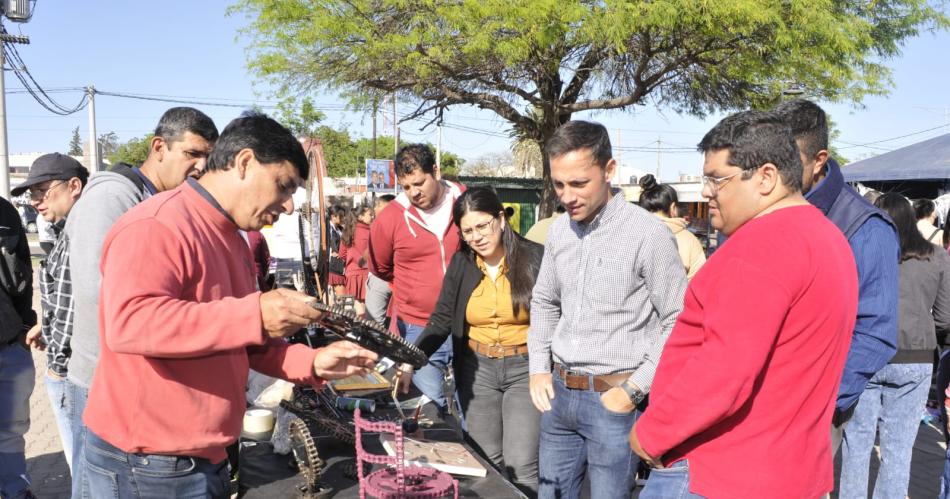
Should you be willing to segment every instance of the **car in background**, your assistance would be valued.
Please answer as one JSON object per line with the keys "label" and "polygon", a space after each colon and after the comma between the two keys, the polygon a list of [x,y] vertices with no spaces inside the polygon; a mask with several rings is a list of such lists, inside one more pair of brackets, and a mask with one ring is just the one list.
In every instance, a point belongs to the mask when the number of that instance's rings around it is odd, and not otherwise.
{"label": "car in background", "polygon": [[21,222],[27,233],[37,233],[38,229],[37,223],[37,219],[39,216],[37,211],[32,205],[21,203],[17,203],[17,210],[19,213],[21,218]]}

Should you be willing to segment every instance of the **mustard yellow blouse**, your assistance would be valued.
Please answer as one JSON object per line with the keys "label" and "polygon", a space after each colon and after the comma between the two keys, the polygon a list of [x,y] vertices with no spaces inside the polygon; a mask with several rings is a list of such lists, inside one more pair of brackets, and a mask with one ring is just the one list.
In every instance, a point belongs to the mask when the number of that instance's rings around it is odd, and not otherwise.
{"label": "mustard yellow blouse", "polygon": [[510,284],[507,278],[508,269],[505,260],[501,261],[498,273],[494,281],[489,277],[485,262],[476,255],[476,264],[484,274],[482,279],[472,294],[466,308],[466,320],[469,326],[469,338],[487,345],[499,344],[505,346],[516,346],[526,344],[530,317],[528,311],[522,308],[516,317],[513,311]]}

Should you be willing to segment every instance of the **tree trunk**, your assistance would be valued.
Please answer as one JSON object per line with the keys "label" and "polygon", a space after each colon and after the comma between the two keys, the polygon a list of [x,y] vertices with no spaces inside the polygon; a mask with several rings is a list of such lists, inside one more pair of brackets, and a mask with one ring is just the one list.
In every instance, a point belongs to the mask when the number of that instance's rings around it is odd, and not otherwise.
{"label": "tree trunk", "polygon": [[539,141],[539,145],[541,149],[542,163],[542,187],[538,218],[541,219],[549,217],[554,214],[556,205],[559,201],[553,187],[553,183],[551,179],[550,164],[550,159],[544,148],[544,141]]}

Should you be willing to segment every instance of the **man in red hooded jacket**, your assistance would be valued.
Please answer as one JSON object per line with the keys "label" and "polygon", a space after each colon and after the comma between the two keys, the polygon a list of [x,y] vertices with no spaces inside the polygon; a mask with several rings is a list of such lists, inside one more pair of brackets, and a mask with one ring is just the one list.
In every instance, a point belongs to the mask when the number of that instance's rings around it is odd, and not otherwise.
{"label": "man in red hooded jacket", "polygon": [[[397,181],[403,192],[379,214],[371,227],[369,250],[371,273],[392,284],[394,314],[400,334],[410,342],[414,342],[423,330],[435,306],[446,269],[454,253],[458,250],[460,240],[453,219],[452,210],[454,202],[464,190],[462,186],[442,180],[437,175],[438,170],[432,150],[425,144],[411,144],[403,147],[396,156],[395,165]],[[443,373],[452,360],[452,342],[450,337],[429,359],[429,363],[415,374],[412,381],[422,392],[443,408],[447,406],[442,390]]]}

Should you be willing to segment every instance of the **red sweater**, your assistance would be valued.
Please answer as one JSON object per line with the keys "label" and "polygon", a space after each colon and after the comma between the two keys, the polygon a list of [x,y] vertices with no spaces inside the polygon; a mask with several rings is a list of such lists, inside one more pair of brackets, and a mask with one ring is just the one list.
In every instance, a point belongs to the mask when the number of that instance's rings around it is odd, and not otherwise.
{"label": "red sweater", "polygon": [[710,259],[689,284],[683,310],[665,346],[651,390],[649,407],[634,427],[643,448],[652,456],[662,456],[665,465],[688,458],[690,473],[690,492],[711,498],[816,498],[833,489],[830,425],[834,404],[856,316],[858,291],[855,262],[845,237],[813,206],[798,206],[778,210],[745,223]]}
{"label": "red sweater", "polygon": [[[436,233],[426,225],[417,209],[410,204],[406,194],[402,193],[382,211],[371,226],[369,243],[370,269],[374,275],[393,284],[393,306],[399,319],[411,324],[425,326],[434,310],[446,268],[461,244],[456,226],[450,221],[444,231]],[[446,195],[453,200],[461,195],[465,188],[457,184],[447,183]]]}
{"label": "red sweater", "polygon": [[128,452],[195,456],[219,462],[226,458],[225,447],[236,441],[241,430],[249,366],[262,373],[299,383],[320,384],[313,374],[314,351],[301,345],[290,345],[281,340],[264,340],[260,307],[260,293],[255,291],[253,261],[250,251],[234,224],[187,183],[176,189],[155,196],[131,209],[112,227],[103,245],[101,293],[99,320],[101,325],[100,356],[83,419],[90,430],[113,445]]}

